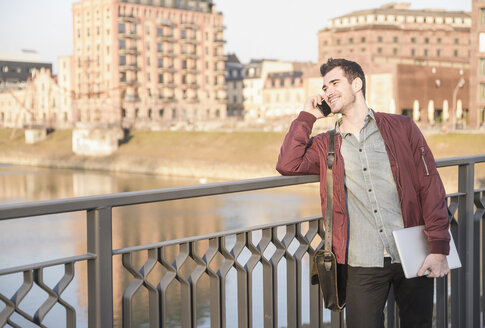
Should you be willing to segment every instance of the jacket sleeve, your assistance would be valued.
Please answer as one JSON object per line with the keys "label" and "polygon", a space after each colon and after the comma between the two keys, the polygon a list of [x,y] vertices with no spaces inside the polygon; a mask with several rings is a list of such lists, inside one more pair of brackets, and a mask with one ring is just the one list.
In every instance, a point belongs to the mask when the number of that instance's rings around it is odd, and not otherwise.
{"label": "jacket sleeve", "polygon": [[418,191],[425,225],[425,230],[431,249],[431,253],[435,253],[449,255],[449,240],[450,242],[448,212],[445,198],[446,194],[443,184],[436,167],[436,163],[430,148],[421,132],[415,123],[411,121],[410,140],[414,158],[414,163],[416,163],[416,172],[419,177]]}
{"label": "jacket sleeve", "polygon": [[302,111],[296,119],[292,123],[281,148],[277,163],[276,170],[283,175],[293,175],[316,174],[320,174],[318,148],[316,144],[310,137],[313,125],[316,119],[312,114]]}

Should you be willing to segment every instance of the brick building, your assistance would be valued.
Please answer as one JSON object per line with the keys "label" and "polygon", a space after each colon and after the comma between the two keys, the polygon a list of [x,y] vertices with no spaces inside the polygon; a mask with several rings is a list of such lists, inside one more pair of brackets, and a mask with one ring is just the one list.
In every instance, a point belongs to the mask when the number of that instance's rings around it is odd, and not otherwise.
{"label": "brick building", "polygon": [[[350,59],[361,63],[368,81],[367,96],[368,103],[377,110],[412,115],[423,123],[435,124],[448,119],[453,108],[458,109],[460,105],[462,110],[455,110],[463,116],[458,118],[464,125],[475,126],[476,120],[475,115],[468,115],[468,91],[469,83],[461,84],[461,79],[468,81],[469,71],[471,14],[466,12],[448,11],[435,9],[409,10],[409,4],[391,3],[378,8],[353,12],[330,20],[327,26],[318,33],[319,62],[323,64],[329,57]],[[452,96],[457,89],[455,103]]]}
{"label": "brick building", "polygon": [[186,123],[224,119],[226,114],[225,59],[223,52],[223,15],[217,12],[212,0],[182,0],[178,1],[156,0],[83,0],[73,5],[73,36],[74,40],[72,80],[75,95],[74,104],[77,122],[100,122],[137,128],[153,128],[179,123]]}
{"label": "brick building", "polygon": [[[474,87],[470,87],[470,115],[471,121],[476,123],[471,126],[477,128],[485,125],[485,2],[477,0],[472,0],[472,19],[471,38],[470,85]],[[476,115],[476,120],[473,119]]]}

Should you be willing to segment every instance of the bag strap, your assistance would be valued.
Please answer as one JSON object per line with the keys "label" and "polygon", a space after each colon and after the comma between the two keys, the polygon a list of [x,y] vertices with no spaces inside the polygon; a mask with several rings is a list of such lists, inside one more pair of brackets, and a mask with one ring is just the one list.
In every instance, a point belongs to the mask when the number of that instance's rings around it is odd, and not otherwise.
{"label": "bag strap", "polygon": [[325,229],[325,238],[324,249],[332,252],[332,234],[333,212],[333,178],[332,171],[335,154],[334,149],[334,140],[335,130],[329,130],[329,140],[327,156],[327,166],[326,183],[327,187],[326,192],[326,206]]}

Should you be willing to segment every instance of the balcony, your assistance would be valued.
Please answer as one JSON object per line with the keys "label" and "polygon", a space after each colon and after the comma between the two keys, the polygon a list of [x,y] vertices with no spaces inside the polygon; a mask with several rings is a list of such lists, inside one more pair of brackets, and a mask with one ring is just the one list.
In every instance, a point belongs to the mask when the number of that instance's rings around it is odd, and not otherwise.
{"label": "balcony", "polygon": [[158,83],[160,86],[172,89],[175,89],[177,87],[175,83],[172,81],[168,82],[160,82]]}
{"label": "balcony", "polygon": [[190,29],[194,30],[198,28],[197,27],[194,23],[184,22],[180,24],[180,27],[186,29]]}
{"label": "balcony", "polygon": [[166,67],[158,67],[158,71],[161,72],[173,73],[176,72],[176,68],[173,66],[170,66]]}
{"label": "balcony", "polygon": [[195,75],[199,73],[199,72],[196,67],[191,67],[193,68],[184,67],[186,68],[182,68],[182,71],[185,73],[189,74],[193,74]]}
{"label": "balcony", "polygon": [[119,49],[119,53],[122,55],[138,55],[139,53],[139,52],[136,47],[131,47],[129,48],[121,48]]}
{"label": "balcony", "polygon": [[181,38],[181,43],[190,44],[194,44],[194,45],[198,44],[198,42],[196,38],[194,37],[190,38]]}
{"label": "balcony", "polygon": [[225,44],[227,41],[223,39],[216,39],[215,38],[214,43],[219,44]]}
{"label": "balcony", "polygon": [[176,102],[176,98],[172,96],[170,97],[164,97],[160,99],[162,103],[171,103]]}
{"label": "balcony", "polygon": [[122,71],[137,71],[138,69],[136,64],[123,64],[119,66],[119,70]]}
{"label": "balcony", "polygon": [[119,32],[118,37],[121,39],[138,39],[139,37],[136,33],[136,31],[126,31],[122,32]]}
{"label": "balcony", "polygon": [[162,42],[168,42],[173,43],[177,41],[174,36],[175,35],[171,34],[169,35],[157,35],[157,41]]}
{"label": "balcony", "polygon": [[137,95],[126,95],[122,100],[125,102],[129,103],[138,102],[140,101],[140,97]]}
{"label": "balcony", "polygon": [[182,87],[186,89],[198,89],[199,87],[200,86],[196,83],[182,83]]}
{"label": "balcony", "polygon": [[226,76],[227,72],[225,69],[215,69],[214,73],[217,75],[222,75]]}
{"label": "balcony", "polygon": [[224,97],[217,97],[216,100],[217,102],[225,104],[227,103],[228,97],[226,96]]}
{"label": "balcony", "polygon": [[170,57],[172,58],[177,56],[174,52],[173,50],[169,50],[169,51],[158,52],[157,55],[159,57]]}
{"label": "balcony", "polygon": [[187,103],[191,103],[192,104],[201,102],[200,101],[198,97],[192,97],[190,98],[186,98],[183,100]]}
{"label": "balcony", "polygon": [[166,26],[170,27],[175,25],[174,24],[170,19],[166,18],[159,18],[156,20],[156,24],[159,26]]}
{"label": "balcony", "polygon": [[214,57],[216,60],[225,61],[227,60],[227,56],[219,54],[215,54],[217,55],[214,55]]}
{"label": "balcony", "polygon": [[133,79],[132,80],[126,81],[121,81],[120,79],[120,86],[129,87],[136,87],[140,85],[137,80]]}
{"label": "balcony", "polygon": [[191,53],[187,52],[182,52],[181,55],[181,57],[186,58],[194,59],[198,59],[200,57],[194,52],[189,52]]}
{"label": "balcony", "polygon": [[139,22],[139,19],[134,17],[135,16],[129,15],[120,14],[118,17],[118,21],[120,22],[127,23],[135,23]]}

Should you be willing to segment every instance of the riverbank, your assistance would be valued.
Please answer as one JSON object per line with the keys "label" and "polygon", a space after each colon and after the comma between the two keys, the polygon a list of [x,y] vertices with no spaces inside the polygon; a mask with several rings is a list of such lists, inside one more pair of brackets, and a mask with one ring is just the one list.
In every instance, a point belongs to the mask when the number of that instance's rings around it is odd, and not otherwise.
{"label": "riverbank", "polygon": [[[16,130],[10,140],[12,129],[0,129],[0,163],[59,168],[102,170],[118,172],[127,172],[175,176],[206,178],[221,180],[236,180],[270,176],[278,174],[274,168],[281,144],[285,136],[285,132],[204,132],[182,131],[134,131],[112,156],[90,157],[75,155],[72,151],[72,130],[60,130],[50,133],[45,140],[36,144],[25,144],[23,130]],[[466,133],[462,132],[453,134],[434,133],[426,136],[429,144],[436,158],[473,155],[485,153],[485,134],[473,132]]]}

